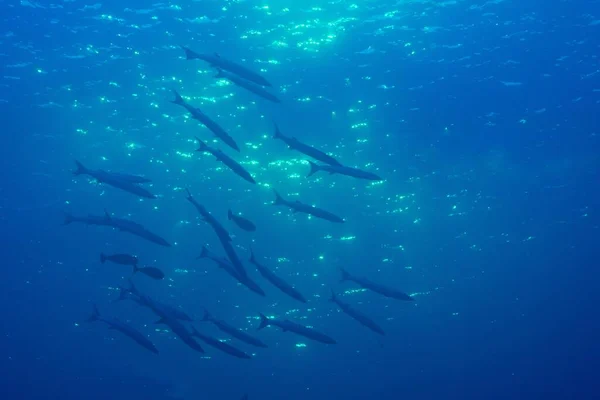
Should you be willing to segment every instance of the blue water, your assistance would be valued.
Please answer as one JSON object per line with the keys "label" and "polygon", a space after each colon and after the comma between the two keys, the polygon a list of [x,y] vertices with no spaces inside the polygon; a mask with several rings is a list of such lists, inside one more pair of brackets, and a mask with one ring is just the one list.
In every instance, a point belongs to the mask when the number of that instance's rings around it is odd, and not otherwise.
{"label": "blue water", "polygon": [[[0,0],[0,123],[3,141],[0,204],[3,264],[0,339],[0,395],[5,399],[240,399],[246,392],[249,399],[422,399],[597,398],[598,345],[599,211],[600,2],[594,1],[290,1],[113,2]],[[142,292],[200,318],[204,309],[268,343],[266,350],[245,345],[204,322],[193,322],[198,329],[252,354],[252,360],[239,360],[206,346],[204,356],[187,347],[148,310],[132,302],[116,302],[119,286],[126,285],[132,271],[125,266],[99,263],[99,253],[130,253],[166,272],[162,282],[137,274],[132,279]],[[196,260],[203,245],[224,256],[215,234],[185,198],[185,187],[231,232],[235,248],[250,274],[268,295],[263,298],[242,287],[211,261]],[[180,45],[233,60],[265,75],[282,104],[272,104],[222,80],[203,61],[186,61]],[[308,178],[308,158],[272,138],[274,121],[284,132],[335,156],[343,164],[374,172],[385,180],[374,183],[322,172]],[[105,209],[115,217],[133,219],[173,244],[169,249],[102,226],[62,225],[64,214],[102,215]],[[159,197],[149,201],[73,173],[75,158],[91,168],[145,175],[154,182],[143,186]],[[217,122],[239,143],[241,153],[231,151],[171,100],[175,89]],[[320,344],[273,327],[257,331],[260,313],[309,325],[337,339],[335,345]],[[118,317],[145,334],[160,351],[158,357],[102,323],[86,323],[95,303],[104,317]],[[340,267],[411,294],[415,302],[392,300],[340,280]],[[316,205],[344,217],[345,224],[335,224],[273,206],[273,188],[289,199]],[[247,262],[251,245],[259,260],[303,293],[309,303],[297,303],[264,280]],[[256,186],[243,181],[208,154],[196,152],[195,135],[238,160],[256,178]],[[374,319],[387,333],[381,338],[329,303],[331,288],[345,301]],[[243,232],[226,219],[228,207],[256,222],[256,233]]]}

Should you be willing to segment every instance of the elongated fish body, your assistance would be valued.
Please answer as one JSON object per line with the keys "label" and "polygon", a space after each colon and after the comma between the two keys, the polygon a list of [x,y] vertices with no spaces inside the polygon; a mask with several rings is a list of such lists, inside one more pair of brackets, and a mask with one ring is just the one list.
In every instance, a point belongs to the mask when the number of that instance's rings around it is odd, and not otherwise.
{"label": "elongated fish body", "polygon": [[281,140],[288,145],[290,149],[296,150],[312,158],[330,165],[337,165],[341,166],[341,164],[334,158],[319,150],[311,146],[304,144],[294,137],[289,137],[282,134],[277,125],[275,125],[275,131],[274,138]]}
{"label": "elongated fish body", "polygon": [[107,171],[108,174],[112,175],[114,179],[117,179],[126,182],[134,184],[148,183],[153,181],[151,179],[136,175]]}
{"label": "elongated fish body", "polygon": [[221,225],[219,221],[208,212],[205,207],[196,201],[191,194],[190,191],[186,189],[188,197],[187,195],[186,199],[192,203],[200,214],[205,222],[207,222],[213,229],[217,235],[220,240],[225,241],[231,241],[231,238],[227,230]]}
{"label": "elongated fish body", "polygon": [[192,327],[192,335],[197,337],[207,344],[223,352],[238,358],[245,359],[250,359],[251,357],[242,351],[226,343],[220,341],[216,339],[201,333],[194,327]]}
{"label": "elongated fish body", "polygon": [[342,311],[357,321],[364,326],[381,335],[385,335],[383,329],[370,318],[361,312],[355,309],[348,304],[341,301],[338,298],[332,290],[330,301],[334,303],[339,306]]}
{"label": "elongated fish body", "polygon": [[258,74],[241,65],[223,58],[217,54],[205,54],[197,53],[186,47],[181,46],[185,52],[187,61],[188,60],[200,59],[208,63],[213,67],[217,69],[228,71],[242,78],[262,86],[273,86],[265,78]]}
{"label": "elongated fish body", "polygon": [[138,267],[135,264],[134,269],[134,273],[138,272],[146,275],[154,279],[158,280],[162,280],[165,276],[163,272],[159,269],[155,267]]}
{"label": "elongated fish body", "polygon": [[105,322],[109,325],[109,329],[113,329],[118,331],[131,338],[137,343],[148,350],[156,354],[159,353],[153,343],[143,334],[134,328],[127,324],[115,318],[111,319],[102,318],[95,304],[93,307],[93,312],[91,316],[88,320],[88,322],[99,321]]}
{"label": "elongated fish body", "polygon": [[244,279],[248,277],[244,266],[238,256],[233,245],[231,241],[220,240],[222,246],[229,260],[240,276]]}
{"label": "elongated fish body", "polygon": [[377,175],[369,172],[354,168],[344,166],[322,165],[318,165],[308,160],[311,168],[309,174],[306,176],[311,176],[319,171],[323,171],[328,172],[331,174],[337,174],[349,176],[361,179],[376,181],[383,180]]}
{"label": "elongated fish body", "polygon": [[[140,293],[130,280],[130,287],[128,288],[120,287],[120,295],[118,300],[126,300],[128,299],[133,301],[144,307],[148,308],[154,312],[155,308],[160,310],[179,320],[192,322],[193,320],[189,315],[179,308],[151,299],[151,298]],[[157,316],[161,316],[157,314]]]}
{"label": "elongated fish body", "polygon": [[243,217],[236,215],[232,213],[231,209],[229,209],[228,212],[228,219],[232,221],[240,228],[246,231],[251,232],[255,231],[256,227],[254,223],[247,219]]}
{"label": "elongated fish body", "polygon": [[215,262],[218,266],[226,271],[226,272],[243,285],[252,291],[262,296],[266,296],[265,295],[264,291],[251,279],[247,276],[241,275],[230,261],[224,258],[220,258],[203,246],[201,254],[198,258],[206,258],[210,259]]}
{"label": "elongated fish body", "polygon": [[203,349],[194,339],[191,334],[184,325],[164,308],[146,296],[142,300],[146,302],[148,306],[161,318],[155,323],[167,325],[173,333],[177,335],[184,343],[197,352],[204,353]]}
{"label": "elongated fish body", "polygon": [[276,197],[274,205],[281,205],[286,206],[291,209],[295,212],[305,213],[331,222],[338,223],[344,223],[344,220],[338,216],[332,213],[322,209],[306,204],[302,203],[299,201],[291,202],[286,200],[281,197],[277,191],[274,191]]}
{"label": "elongated fish body", "polygon": [[192,116],[195,119],[207,127],[214,135],[220,139],[229,146],[235,150],[239,152],[240,150],[234,139],[219,125],[205,114],[198,108],[193,107],[187,103],[183,99],[178,92],[174,90],[175,99],[170,102],[181,106],[185,108]]}
{"label": "elongated fish body", "polygon": [[[77,170],[72,173],[75,175],[79,175],[83,174],[88,175],[95,179],[100,183],[104,183],[106,184],[141,197],[152,199],[156,198],[156,196],[145,189],[138,186],[133,182],[131,180],[131,175],[122,175],[101,170],[93,170],[86,168],[83,164],[76,160]],[[128,177],[130,179],[124,177]]]}
{"label": "elongated fish body", "polygon": [[137,257],[132,255],[126,254],[120,254],[106,255],[101,253],[100,257],[100,261],[103,265],[107,260],[113,263],[135,267],[137,265],[138,261]]}
{"label": "elongated fish body", "polygon": [[245,89],[267,100],[277,103],[281,102],[277,97],[264,89],[262,87],[251,82],[240,78],[233,74],[228,73],[220,69],[219,69],[217,73],[216,78],[221,78],[226,79],[230,81],[236,85]]}
{"label": "elongated fish body", "polygon": [[63,225],[68,225],[74,222],[76,223],[80,223],[88,225],[105,226],[111,226],[110,219],[105,216],[107,215],[96,216],[92,215],[84,216],[75,216],[68,213],[64,213],[64,220]]}
{"label": "elongated fish body", "polygon": [[226,154],[222,151],[218,149],[211,147],[198,138],[196,136],[196,140],[200,143],[200,147],[196,150],[199,152],[207,152],[211,154],[228,167],[233,172],[247,181],[254,184],[256,183],[248,171],[233,159]]}
{"label": "elongated fish body", "polygon": [[167,247],[172,247],[166,240],[159,236],[151,232],[141,225],[132,221],[115,217],[110,216],[106,213],[107,218],[111,221],[110,226],[119,229],[120,231],[127,232],[142,238],[159,245]]}
{"label": "elongated fish body", "polygon": [[219,330],[228,334],[237,339],[246,343],[254,346],[263,348],[267,348],[268,346],[258,339],[230,325],[224,321],[214,318],[209,312],[205,310],[203,319],[201,320],[213,323]]}
{"label": "elongated fish body", "polygon": [[307,301],[302,294],[282,279],[276,275],[270,270],[256,261],[253,251],[251,249],[251,256],[249,261],[254,265],[262,276],[272,284],[284,293],[293,298],[305,304]]}
{"label": "elongated fish body", "polygon": [[312,340],[327,344],[336,344],[336,341],[332,338],[324,334],[313,329],[299,324],[289,320],[282,320],[270,319],[260,313],[261,322],[258,330],[262,329],[265,327],[270,325],[279,327],[283,331],[289,331],[305,337]]}
{"label": "elongated fish body", "polygon": [[405,301],[414,301],[414,298],[413,298],[407,294],[396,289],[373,282],[364,277],[357,277],[352,275],[345,270],[341,269],[342,276],[341,281],[351,281],[356,283],[363,288],[367,289],[380,294],[386,297],[392,298]]}

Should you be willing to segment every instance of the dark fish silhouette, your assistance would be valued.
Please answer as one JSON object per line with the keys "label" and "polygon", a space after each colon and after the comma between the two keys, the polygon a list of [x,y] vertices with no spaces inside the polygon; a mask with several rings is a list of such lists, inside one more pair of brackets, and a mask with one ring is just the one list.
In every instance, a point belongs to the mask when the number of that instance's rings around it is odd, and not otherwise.
{"label": "dark fish silhouette", "polygon": [[229,80],[236,85],[245,89],[267,100],[277,103],[281,102],[277,97],[264,89],[262,87],[244,79],[239,78],[238,76],[224,71],[219,68],[215,77]]}
{"label": "dark fish silhouette", "polygon": [[186,327],[177,319],[171,315],[164,311],[158,311],[154,310],[159,314],[162,314],[156,324],[163,324],[168,326],[172,332],[178,336],[184,343],[197,352],[204,353],[204,349],[193,339],[192,333],[188,331]]}
{"label": "dark fish silhouette", "polygon": [[308,160],[311,170],[307,176],[309,177],[319,171],[323,171],[328,172],[331,174],[337,174],[349,176],[357,178],[362,179],[377,181],[383,180],[377,175],[369,172],[354,168],[344,166],[326,165],[318,165]]}
{"label": "dark fish silhouette", "polygon": [[214,324],[218,329],[244,342],[257,347],[265,348],[268,346],[258,339],[230,325],[224,321],[215,318],[205,309],[204,315],[202,321],[210,322]]}
{"label": "dark fish silhouette", "polygon": [[396,289],[379,284],[373,282],[364,277],[357,277],[352,275],[342,268],[341,271],[342,275],[341,282],[347,281],[351,281],[356,283],[364,289],[368,289],[375,292],[387,297],[407,301],[414,301],[414,298],[413,298],[407,294]]}
{"label": "dark fish silhouette", "polygon": [[141,176],[115,172],[108,171],[106,172],[112,175],[117,179],[119,179],[123,181],[135,184],[147,183],[152,182],[152,180]]}
{"label": "dark fish silhouette", "polygon": [[261,275],[272,284],[282,291],[282,292],[299,301],[305,304],[307,301],[301,293],[292,287],[292,286],[276,275],[270,270],[256,261],[254,254],[251,248],[251,256],[249,262],[255,265]]}
{"label": "dark fish silhouette", "polygon": [[350,305],[339,300],[335,294],[332,289],[330,301],[338,305],[343,312],[350,316],[361,324],[375,332],[381,335],[386,335],[382,328],[378,325],[370,318],[361,312],[351,307]]}
{"label": "dark fish silhouette", "polygon": [[264,291],[252,280],[247,276],[240,275],[236,268],[231,264],[229,260],[217,256],[213,253],[208,250],[204,245],[200,255],[196,259],[207,258],[215,262],[219,267],[223,269],[240,283],[245,286],[252,291],[262,296],[266,296],[265,295]]}
{"label": "dark fish silhouette", "polygon": [[238,256],[233,246],[232,242],[220,239],[219,237],[222,246],[229,260],[236,270],[239,275],[243,278],[247,278],[247,273],[244,266]]}
{"label": "dark fish silhouette", "polygon": [[159,269],[154,267],[138,267],[135,264],[134,269],[134,274],[138,272],[146,275],[154,279],[158,280],[162,280],[165,276],[163,272]]}
{"label": "dark fish silhouette", "polygon": [[142,197],[152,199],[156,198],[156,196],[145,189],[139,187],[136,183],[132,182],[133,176],[108,172],[101,170],[91,170],[87,168],[81,163],[75,159],[75,161],[77,168],[73,173],[75,175],[82,175],[80,174],[88,175],[96,179],[99,183],[103,183],[139,196]]}
{"label": "dark fish silhouette", "polygon": [[151,341],[143,334],[134,328],[129,325],[124,323],[117,319],[106,319],[101,317],[96,305],[93,305],[93,310],[92,314],[88,320],[88,322],[99,321],[105,322],[109,325],[109,329],[113,329],[118,331],[131,338],[137,343],[148,350],[156,354],[160,353]]}
{"label": "dark fish silhouette", "polygon": [[170,102],[184,107],[187,111],[191,113],[192,117],[207,127],[216,136],[229,146],[235,150],[239,152],[239,148],[234,139],[219,125],[205,114],[198,108],[193,107],[186,102],[184,100],[177,91],[173,90],[175,97],[176,98]]}
{"label": "dark fish silhouette", "polygon": [[192,325],[192,335],[198,337],[207,344],[223,352],[238,358],[246,359],[250,359],[251,357],[242,351],[228,344],[201,333],[194,327]]}
{"label": "dark fish silhouette", "polygon": [[311,146],[304,144],[294,137],[288,137],[283,135],[275,123],[275,131],[274,138],[279,139],[286,143],[290,148],[298,151],[310,157],[323,162],[327,164],[333,165],[337,165],[342,166],[339,162],[332,157],[321,151]]}
{"label": "dark fish silhouette", "polygon": [[274,191],[276,197],[274,205],[280,205],[287,206],[295,212],[305,213],[313,216],[319,218],[327,220],[336,223],[344,223],[344,220],[338,216],[332,213],[322,209],[306,204],[302,203],[299,201],[292,202],[286,200],[281,197],[277,191]]}
{"label": "dark fish silhouette", "polygon": [[324,334],[313,329],[288,320],[282,320],[270,319],[260,313],[261,322],[258,331],[270,325],[279,327],[284,332],[288,331],[293,332],[297,334],[316,341],[327,344],[336,344],[336,341],[330,337]]}
{"label": "dark fish silhouette", "polygon": [[233,172],[247,181],[254,184],[256,183],[248,171],[233,159],[227,155],[222,151],[209,146],[197,137],[196,138],[200,145],[196,151],[201,152],[207,152],[211,154],[228,167]]}
{"label": "dark fish silhouette", "polygon": [[193,319],[185,312],[178,308],[152,299],[140,293],[130,280],[129,283],[129,288],[120,287],[119,297],[116,301],[126,300],[128,299],[133,301],[144,307],[146,307],[152,310],[151,304],[156,304],[162,310],[177,319],[184,321],[193,321]]}
{"label": "dark fish silhouette", "polygon": [[107,226],[117,229],[123,232],[127,232],[159,245],[167,247],[171,246],[165,239],[149,231],[141,225],[132,221],[115,217],[111,217],[105,209],[105,213],[103,217],[97,216],[77,217],[67,214],[65,216],[64,226],[74,222],[78,222],[90,225]]}
{"label": "dark fish silhouette", "polygon": [[221,241],[231,241],[231,238],[228,232],[219,221],[208,212],[205,207],[196,201],[193,197],[188,189],[186,189],[187,195],[186,199],[192,203],[200,214],[203,220],[209,224],[213,229]]}
{"label": "dark fish silhouette", "polygon": [[251,232],[256,230],[256,227],[254,223],[253,223],[249,220],[243,217],[236,215],[232,213],[231,209],[228,209],[228,219],[232,221],[240,228],[246,231],[247,231]]}
{"label": "dark fish silhouette", "polygon": [[137,257],[132,255],[126,254],[120,254],[106,255],[101,253],[100,257],[100,261],[103,265],[107,261],[109,261],[116,264],[132,266],[134,267],[137,265],[138,261]]}
{"label": "dark fish silhouette", "polygon": [[262,86],[273,86],[265,78],[260,75],[241,65],[223,58],[218,53],[210,54],[203,54],[197,53],[186,47],[182,46],[181,47],[185,52],[187,61],[188,60],[200,59],[208,63],[214,68],[228,71],[242,78]]}

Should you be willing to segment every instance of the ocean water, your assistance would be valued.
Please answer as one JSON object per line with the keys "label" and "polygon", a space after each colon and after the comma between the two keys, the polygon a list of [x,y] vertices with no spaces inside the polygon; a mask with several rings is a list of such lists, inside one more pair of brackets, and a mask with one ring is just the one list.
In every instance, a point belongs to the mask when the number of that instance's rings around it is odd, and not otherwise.
{"label": "ocean water", "polygon": [[[595,399],[599,366],[598,323],[599,196],[600,8],[599,1],[514,1],[263,0],[158,2],[0,0],[0,124],[3,139],[0,208],[2,255],[0,350],[0,395],[5,399],[239,399],[247,393],[249,399]],[[115,301],[130,278],[146,296],[186,311],[195,321],[185,324],[250,354],[251,360],[235,358],[201,342],[206,353],[194,352],[149,310],[131,301]],[[267,294],[263,297],[249,291],[211,261],[197,258],[204,246],[224,258],[217,236],[186,198],[186,188],[230,232],[235,250],[250,276]],[[202,60],[187,60],[181,46],[238,63],[268,79],[281,104],[270,102],[216,76],[216,69]],[[383,180],[371,181],[321,171],[307,178],[310,157],[273,138],[275,122],[283,133],[334,156],[343,165],[375,173]],[[153,181],[140,185],[158,197],[146,200],[83,175],[73,175],[76,159],[87,167],[145,176]],[[161,246],[108,227],[64,223],[65,215],[103,215],[105,210],[114,218],[130,219],[163,237],[172,247]],[[172,101],[175,90],[219,124],[240,145],[238,154]],[[258,330],[261,314],[309,326],[334,338],[337,344],[323,344],[275,327]],[[149,338],[159,351],[157,356],[102,322],[87,322],[94,304],[105,318],[116,317]],[[414,301],[395,300],[341,280],[341,269],[410,294]],[[318,206],[345,219],[343,225],[274,206],[275,190],[288,200]],[[100,262],[100,254],[136,254],[141,264],[159,267],[167,276],[158,281],[122,265]],[[267,348],[252,347],[201,321],[205,310],[267,343]],[[262,277],[249,262],[251,248],[258,260],[307,297],[305,304],[288,297]],[[209,154],[197,151],[196,137],[233,158],[251,173],[257,184],[246,182]],[[384,337],[369,330],[329,301],[332,289],[346,303],[372,318],[385,332]],[[255,222],[256,232],[244,232],[227,219],[228,208]]]}

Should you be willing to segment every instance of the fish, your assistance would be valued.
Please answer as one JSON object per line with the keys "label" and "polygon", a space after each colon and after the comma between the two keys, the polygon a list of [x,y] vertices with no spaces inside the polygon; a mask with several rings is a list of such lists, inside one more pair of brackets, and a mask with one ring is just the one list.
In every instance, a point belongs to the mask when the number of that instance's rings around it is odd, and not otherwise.
{"label": "fish", "polygon": [[134,274],[138,272],[139,272],[157,280],[162,280],[165,276],[165,275],[160,269],[153,267],[137,267],[137,265],[134,265]]}
{"label": "fish", "polygon": [[261,321],[258,330],[260,330],[268,326],[277,326],[284,332],[289,331],[312,340],[327,344],[336,344],[337,342],[332,338],[320,332],[289,320],[268,319],[264,314],[260,314]]}
{"label": "fish", "polygon": [[100,261],[103,265],[107,261],[109,261],[116,264],[132,266],[135,268],[138,262],[137,257],[132,255],[126,254],[120,254],[106,255],[102,252],[100,255]]}
{"label": "fish", "polygon": [[176,335],[187,345],[194,350],[200,353],[205,353],[204,349],[195,341],[192,335],[182,323],[164,310],[160,310],[160,308],[155,306],[156,307],[155,312],[160,315],[160,319],[155,324],[162,324],[168,326],[172,332]]}
{"label": "fish", "polygon": [[123,179],[123,175],[108,172],[101,170],[92,170],[87,168],[79,161],[75,160],[77,168],[73,173],[75,175],[86,175],[90,176],[100,183],[103,183],[144,198],[155,199],[156,196],[145,189],[140,187],[136,184],[131,182],[131,178],[127,179],[128,178]]}
{"label": "fish", "polygon": [[176,307],[151,299],[147,296],[143,295],[139,291],[130,280],[129,283],[129,288],[120,287],[119,298],[115,301],[120,301],[129,299],[139,304],[152,310],[151,304],[156,304],[160,309],[179,320],[192,322],[194,320],[186,313],[182,310]]}
{"label": "fish", "polygon": [[345,303],[338,299],[333,290],[332,289],[330,301],[334,303],[339,306],[342,311],[357,321],[364,326],[381,335],[386,335],[382,328],[366,315],[350,306],[349,304]]}
{"label": "fish", "polygon": [[211,147],[197,137],[196,136],[196,140],[200,143],[199,148],[195,151],[200,152],[207,152],[215,156],[218,161],[220,161],[228,167],[232,171],[236,174],[252,184],[256,184],[256,181],[254,179],[246,169],[236,161],[223,152],[222,150]]}
{"label": "fish", "polygon": [[188,189],[186,189],[187,195],[186,199],[193,204],[202,217],[202,219],[210,225],[218,236],[220,240],[227,241],[231,241],[231,238],[228,232],[218,220],[207,211],[205,207],[195,200]]}
{"label": "fish", "polygon": [[131,338],[137,343],[148,350],[156,354],[159,354],[159,352],[153,343],[143,334],[134,328],[127,324],[115,318],[111,319],[102,318],[96,305],[94,303],[92,315],[87,319],[87,322],[101,321],[106,323],[109,325],[109,329],[113,329],[118,331]]}
{"label": "fish", "polygon": [[233,138],[219,125],[205,114],[198,108],[193,107],[186,102],[177,91],[173,90],[175,97],[176,98],[170,102],[183,107],[192,115],[192,117],[208,128],[217,137],[230,147],[239,152],[240,150],[237,144]]}
{"label": "fish", "polygon": [[267,348],[268,346],[258,339],[230,325],[224,321],[214,318],[205,308],[204,315],[201,321],[209,322],[213,323],[218,329],[246,343],[254,346],[263,348]]}
{"label": "fish", "polygon": [[364,277],[357,277],[350,274],[345,269],[341,268],[342,277],[340,282],[349,281],[355,282],[361,287],[372,291],[380,294],[386,297],[392,298],[405,301],[414,301],[414,298],[407,294],[396,289],[379,284],[371,281]]}
{"label": "fish", "polygon": [[222,246],[226,254],[228,259],[236,270],[239,275],[243,278],[247,278],[247,273],[244,266],[239,258],[235,249],[230,241],[222,240],[219,238]]}
{"label": "fish", "polygon": [[107,173],[111,174],[112,175],[117,179],[119,179],[123,181],[135,184],[148,183],[152,182],[152,180],[151,179],[136,175],[134,175],[123,173],[107,171]]}
{"label": "fish", "polygon": [[68,225],[74,222],[83,223],[89,225],[108,226],[119,230],[123,232],[127,232],[142,238],[159,245],[167,247],[171,247],[171,245],[163,238],[149,231],[141,225],[132,221],[115,217],[111,217],[107,211],[105,210],[104,216],[96,216],[90,215],[86,217],[78,217],[68,214],[65,215],[65,219],[63,225]]}
{"label": "fish", "polygon": [[180,46],[185,52],[186,58],[188,60],[200,59],[211,65],[214,68],[227,71],[247,80],[262,86],[272,87],[272,84],[260,75],[241,65],[221,57],[218,53],[210,54],[205,54],[197,53],[186,47]]}
{"label": "fish", "polygon": [[167,247],[172,247],[166,240],[159,236],[149,231],[143,226],[139,224],[132,221],[115,217],[111,217],[105,209],[105,216],[110,222],[109,226],[111,226],[123,232],[127,232],[142,238],[159,245]]}
{"label": "fish", "polygon": [[312,158],[330,165],[335,165],[342,166],[336,159],[317,149],[301,142],[295,137],[289,137],[282,134],[277,124],[275,124],[275,131],[274,138],[279,139],[288,145],[290,149],[296,150]]}
{"label": "fish", "polygon": [[281,197],[277,191],[274,191],[276,198],[273,204],[277,206],[280,205],[287,206],[295,212],[305,213],[313,216],[319,218],[330,221],[336,223],[344,223],[344,220],[340,217],[332,213],[322,209],[306,204],[302,203],[299,201],[292,202],[286,200]]}
{"label": "fish", "polygon": [[267,280],[275,286],[284,293],[293,298],[303,303],[307,303],[307,301],[301,293],[275,274],[270,270],[256,261],[252,248],[251,250],[251,255],[249,261],[254,265],[255,265],[261,275]]}
{"label": "fish", "polygon": [[262,88],[261,86],[246,80],[242,79],[235,75],[222,70],[223,69],[217,69],[217,73],[215,76],[215,78],[227,79],[233,83],[237,86],[241,87],[269,101],[277,103],[281,103],[280,99],[279,99],[274,95]]}
{"label": "fish", "polygon": [[248,276],[244,276],[240,275],[236,268],[232,265],[230,261],[224,258],[219,257],[203,246],[201,253],[197,258],[198,259],[207,258],[215,262],[219,267],[224,269],[226,272],[240,283],[245,286],[252,291],[262,296],[265,296],[265,292],[252,280]]}
{"label": "fish", "polygon": [[240,228],[246,231],[247,231],[251,232],[256,231],[256,227],[254,223],[247,219],[243,217],[233,214],[233,213],[230,208],[229,210],[228,208],[228,219],[232,221]]}
{"label": "fish", "polygon": [[238,358],[245,359],[252,359],[249,355],[242,351],[226,343],[220,341],[216,339],[201,333],[192,325],[192,331],[191,335],[195,336],[199,338],[204,342],[209,345],[223,352]]}
{"label": "fish", "polygon": [[373,173],[354,168],[343,166],[319,165],[313,162],[309,161],[310,167],[310,171],[307,176],[308,178],[319,171],[323,171],[328,172],[331,174],[337,174],[344,175],[366,180],[379,181],[384,180],[377,175]]}

